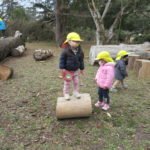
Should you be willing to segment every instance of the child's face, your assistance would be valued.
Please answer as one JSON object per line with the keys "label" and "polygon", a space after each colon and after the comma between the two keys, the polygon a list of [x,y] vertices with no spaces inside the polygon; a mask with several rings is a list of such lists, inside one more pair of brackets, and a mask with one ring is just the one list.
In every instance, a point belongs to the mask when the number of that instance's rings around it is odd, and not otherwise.
{"label": "child's face", "polygon": [[99,60],[99,64],[103,64],[107,63],[105,60],[101,59]]}
{"label": "child's face", "polygon": [[79,46],[80,42],[81,41],[74,41],[72,40],[67,42],[69,43],[71,47],[76,48]]}

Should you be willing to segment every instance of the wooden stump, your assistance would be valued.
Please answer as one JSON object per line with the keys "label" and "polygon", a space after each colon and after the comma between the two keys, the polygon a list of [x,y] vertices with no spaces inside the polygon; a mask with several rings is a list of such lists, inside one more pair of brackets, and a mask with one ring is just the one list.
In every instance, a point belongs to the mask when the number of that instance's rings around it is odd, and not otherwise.
{"label": "wooden stump", "polygon": [[78,99],[73,96],[72,95],[71,100],[68,100],[70,101],[64,99],[64,97],[58,97],[57,101],[56,110],[56,117],[59,119],[69,118],[82,117],[88,117],[92,114],[92,110],[91,99],[90,94],[84,93],[86,94],[81,94],[81,97],[82,98]]}
{"label": "wooden stump", "polygon": [[137,77],[138,77],[140,68],[142,67],[142,60],[144,59],[136,59],[135,61],[133,70],[135,71]]}
{"label": "wooden stump", "polygon": [[142,60],[142,67],[140,68],[138,77],[141,78],[150,78],[150,60]]}
{"label": "wooden stump", "polygon": [[129,55],[128,69],[131,70],[135,67],[134,66],[135,60],[140,58],[140,55],[132,54],[133,55]]}
{"label": "wooden stump", "polygon": [[0,80],[6,80],[10,78],[12,76],[13,72],[12,68],[6,66],[0,65]]}

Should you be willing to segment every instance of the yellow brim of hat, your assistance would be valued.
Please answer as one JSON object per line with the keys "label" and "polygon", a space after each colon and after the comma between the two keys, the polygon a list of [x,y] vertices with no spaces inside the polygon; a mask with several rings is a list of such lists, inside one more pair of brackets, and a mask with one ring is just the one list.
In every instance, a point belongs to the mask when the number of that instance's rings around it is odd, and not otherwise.
{"label": "yellow brim of hat", "polygon": [[[81,42],[85,40],[79,39],[81,40],[77,39],[73,39],[73,41],[80,41]],[[67,38],[64,43],[67,43],[69,40]]]}

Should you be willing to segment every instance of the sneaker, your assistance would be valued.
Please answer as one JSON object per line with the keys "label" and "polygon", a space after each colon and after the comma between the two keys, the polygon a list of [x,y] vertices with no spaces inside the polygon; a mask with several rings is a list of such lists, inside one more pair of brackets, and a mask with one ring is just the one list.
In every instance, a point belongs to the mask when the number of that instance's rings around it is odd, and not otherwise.
{"label": "sneaker", "polygon": [[80,93],[75,91],[74,93],[73,91],[73,95],[77,98],[80,98],[81,96],[81,94]]}
{"label": "sneaker", "polygon": [[105,103],[103,102],[97,101],[99,102],[95,103],[96,108],[97,107],[99,107],[102,106],[100,107],[104,106]]}
{"label": "sneaker", "polygon": [[64,94],[64,96],[65,100],[69,100],[70,99],[70,95],[68,94]]}
{"label": "sneaker", "polygon": [[110,91],[112,92],[116,92],[119,91],[115,88],[110,88]]}
{"label": "sneaker", "polygon": [[108,110],[110,108],[108,104],[106,104],[101,108],[104,110]]}
{"label": "sneaker", "polygon": [[128,86],[127,85],[123,85],[122,88],[124,89],[128,89]]}

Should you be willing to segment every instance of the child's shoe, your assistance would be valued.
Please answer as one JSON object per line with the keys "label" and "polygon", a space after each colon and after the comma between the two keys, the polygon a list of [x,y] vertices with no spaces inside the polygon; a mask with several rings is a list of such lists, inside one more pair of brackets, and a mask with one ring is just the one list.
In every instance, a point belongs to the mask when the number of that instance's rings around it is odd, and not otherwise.
{"label": "child's shoe", "polygon": [[97,107],[99,107],[102,106],[100,107],[104,106],[105,103],[103,102],[97,101],[99,102],[95,103],[96,108]]}
{"label": "child's shoe", "polygon": [[110,108],[108,104],[106,104],[101,108],[104,110],[108,110]]}
{"label": "child's shoe", "polygon": [[65,101],[66,100],[70,100],[70,95],[68,94],[64,94]]}
{"label": "child's shoe", "polygon": [[110,91],[112,92],[116,92],[119,91],[115,88],[110,88]]}
{"label": "child's shoe", "polygon": [[123,85],[122,88],[124,89],[128,89],[128,86],[127,85]]}
{"label": "child's shoe", "polygon": [[73,94],[76,98],[80,98],[81,96],[81,94],[79,92],[75,91],[74,90]]}

